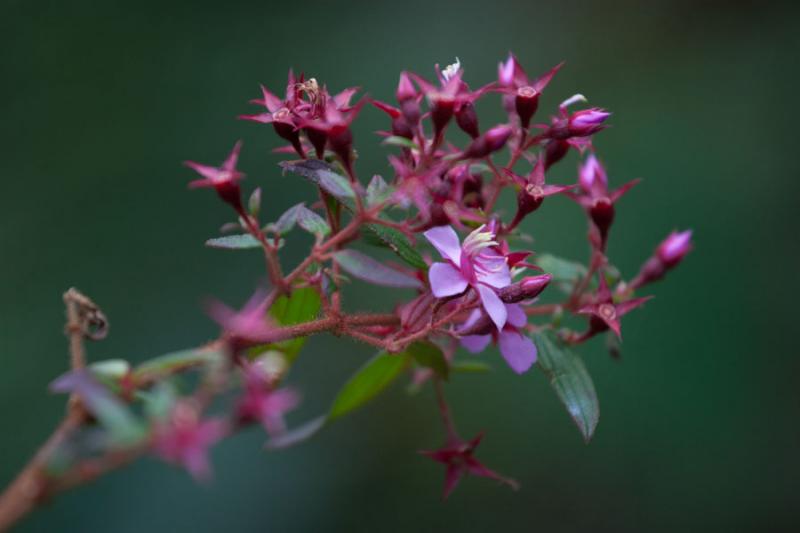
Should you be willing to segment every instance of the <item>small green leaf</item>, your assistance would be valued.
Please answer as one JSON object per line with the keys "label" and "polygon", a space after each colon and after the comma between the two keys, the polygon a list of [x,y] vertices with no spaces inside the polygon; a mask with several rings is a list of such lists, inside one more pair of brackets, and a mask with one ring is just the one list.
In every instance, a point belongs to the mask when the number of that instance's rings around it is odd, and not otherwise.
{"label": "small green leaf", "polygon": [[492,371],[492,367],[485,363],[477,361],[457,361],[451,364],[451,371],[458,373],[486,373]]}
{"label": "small green leaf", "polygon": [[324,161],[313,159],[307,160],[291,161],[286,161],[279,163],[283,170],[298,174],[308,179],[341,201],[348,201],[355,198],[355,193],[348,179],[336,173],[333,167]]}
{"label": "small green leaf", "polygon": [[[315,289],[307,287],[294,289],[289,297],[283,295],[276,299],[269,311],[270,316],[281,326],[290,326],[314,320],[319,312],[321,304],[320,296]],[[250,354],[259,355],[268,350],[280,351],[285,356],[288,363],[292,363],[306,342],[306,336],[292,339],[266,345],[258,346],[251,349]]]}
{"label": "small green leaf", "polygon": [[320,215],[300,204],[297,214],[297,224],[303,229],[315,235],[325,236],[330,233],[331,230],[328,224]]}
{"label": "small green leaf", "polygon": [[383,245],[389,248],[408,264],[413,267],[420,269],[427,269],[427,265],[417,250],[411,244],[407,237],[401,232],[394,228],[372,223],[365,226]]}
{"label": "small green leaf", "polygon": [[236,235],[232,235],[215,238],[210,239],[206,241],[205,245],[213,248],[235,250],[261,248],[261,243],[256,238],[249,234],[240,234]]}
{"label": "small green leaf", "polygon": [[555,282],[567,282],[572,283],[586,275],[586,267],[579,263],[561,258],[548,254],[537,255],[535,263],[543,269],[545,273],[551,274]]}
{"label": "small green leaf", "polygon": [[599,419],[599,403],[592,380],[581,358],[574,353],[560,342],[551,331],[544,331],[533,334],[533,338],[538,350],[538,365],[547,377],[559,398],[578,427],[586,443],[592,438]]}
{"label": "small green leaf", "polygon": [[442,351],[439,347],[432,343],[424,341],[412,343],[405,352],[412,357],[421,366],[432,369],[437,375],[443,379],[447,380],[449,376],[449,365]]}
{"label": "small green leaf", "polygon": [[248,205],[248,211],[253,217],[257,218],[260,211],[261,201],[261,188],[257,187],[252,193],[249,198]]}
{"label": "small green leaf", "polygon": [[173,407],[178,397],[178,393],[173,383],[168,380],[158,382],[151,390],[141,390],[137,392],[137,397],[142,400],[145,414],[149,420],[162,420],[166,419]]}
{"label": "small green leaf", "polygon": [[386,202],[391,197],[395,189],[389,186],[380,175],[375,175],[371,180],[366,191],[366,198],[367,206],[370,207]]}
{"label": "small green leaf", "polygon": [[407,356],[400,354],[389,354],[382,351],[366,363],[355,373],[339,392],[332,406],[328,416],[329,420],[333,420],[346,414],[361,406],[373,398],[386,388],[407,367],[409,360]]}
{"label": "small green leaf", "polygon": [[91,370],[93,374],[101,379],[105,379],[116,380],[122,377],[130,371],[130,364],[126,361],[122,359],[112,359],[95,362],[88,365],[89,370]]}
{"label": "small green leaf", "polygon": [[302,204],[302,203],[291,207],[284,212],[275,223],[268,225],[267,228],[279,235],[283,235],[289,232],[295,225],[297,221],[298,209]]}
{"label": "small green leaf", "polygon": [[181,370],[193,367],[203,366],[213,362],[219,361],[223,358],[223,354],[218,351],[200,348],[202,349],[190,349],[167,354],[154,358],[139,365],[133,372],[134,381],[149,380],[154,380],[164,376],[171,375]]}
{"label": "small green leaf", "polygon": [[340,264],[343,269],[356,278],[378,285],[391,287],[408,288],[419,288],[423,285],[417,278],[388,266],[356,250],[341,250],[335,254],[336,261]]}
{"label": "small green leaf", "polygon": [[398,136],[389,136],[382,141],[382,144],[390,146],[396,146],[410,149],[419,151],[419,147],[416,143],[411,140],[404,137]]}

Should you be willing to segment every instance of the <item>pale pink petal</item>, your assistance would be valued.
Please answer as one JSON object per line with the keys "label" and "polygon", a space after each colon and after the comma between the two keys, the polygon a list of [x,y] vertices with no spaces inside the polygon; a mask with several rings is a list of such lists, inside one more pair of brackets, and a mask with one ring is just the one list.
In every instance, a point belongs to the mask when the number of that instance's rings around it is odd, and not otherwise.
{"label": "pale pink petal", "polygon": [[429,279],[433,295],[439,298],[456,295],[461,293],[466,289],[468,284],[466,279],[464,279],[463,275],[449,263],[434,263],[429,270]]}
{"label": "pale pink petal", "polygon": [[450,226],[439,226],[430,229],[423,234],[429,241],[440,253],[443,257],[450,260],[456,265],[460,266],[461,251],[461,247],[459,239],[454,229]]}
{"label": "pale pink petal", "polygon": [[525,372],[535,363],[537,356],[537,350],[535,345],[532,340],[516,331],[508,330],[500,332],[498,340],[499,349],[506,361],[515,373],[521,374]]}
{"label": "pale pink petal", "polygon": [[482,302],[483,306],[487,313],[499,330],[502,330],[507,320],[507,313],[505,305],[500,299],[492,288],[478,283],[475,287],[476,287]]}
{"label": "pale pink petal", "polygon": [[460,338],[460,342],[465,349],[472,353],[480,353],[486,348],[491,341],[491,335],[468,335]]}
{"label": "pale pink petal", "polygon": [[507,316],[507,323],[515,327],[520,328],[524,326],[527,322],[527,316],[521,306],[517,304],[506,304]]}
{"label": "pale pink petal", "polygon": [[475,267],[476,276],[478,281],[496,288],[503,288],[511,284],[511,279],[510,272],[504,256],[491,253],[482,253],[473,260]]}
{"label": "pale pink petal", "polygon": [[464,331],[470,328],[477,323],[477,321],[484,315],[480,309],[473,309],[466,321],[460,326],[459,331]]}

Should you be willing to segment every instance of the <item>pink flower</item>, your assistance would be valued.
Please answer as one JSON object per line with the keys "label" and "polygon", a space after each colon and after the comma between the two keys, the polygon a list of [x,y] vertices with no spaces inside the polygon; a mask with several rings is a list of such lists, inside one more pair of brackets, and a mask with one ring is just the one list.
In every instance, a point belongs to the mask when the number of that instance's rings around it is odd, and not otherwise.
{"label": "pink flower", "polygon": [[438,298],[453,296],[463,293],[470,286],[479,294],[483,307],[498,329],[502,329],[506,322],[507,314],[505,306],[496,293],[496,289],[501,289],[511,284],[510,272],[505,257],[493,249],[499,244],[493,240],[495,236],[494,232],[485,230],[486,226],[482,225],[466,237],[462,246],[455,231],[449,226],[438,226],[427,231],[423,234],[447,261],[432,264],[429,271],[429,279],[432,292]]}
{"label": "pink flower", "polygon": [[[507,321],[504,327],[498,330],[492,329],[491,333],[466,335],[461,337],[461,344],[469,351],[473,353],[481,353],[492,340],[497,344],[502,355],[513,371],[519,374],[526,372],[537,360],[537,348],[530,338],[520,333],[519,328],[526,326],[527,318],[523,309],[518,304],[505,304],[507,315]],[[461,331],[474,331],[474,326],[478,325],[484,315],[481,311],[476,309],[462,326]]]}
{"label": "pink flower", "polygon": [[[559,64],[537,79],[530,79],[522,68],[513,54],[509,54],[507,61],[499,63],[498,70],[498,81],[505,94],[504,98],[509,100],[513,99],[513,108],[520,119],[520,123],[524,129],[528,129],[532,118],[537,111],[540,95],[563,64]],[[507,105],[510,109],[512,105]]]}
{"label": "pink flower", "polygon": [[234,342],[248,345],[271,341],[271,337],[275,331],[275,326],[269,318],[265,306],[266,294],[262,289],[255,292],[241,310],[237,311],[218,301],[213,301],[207,306],[209,315],[221,326],[224,331]]}
{"label": "pink flower", "polygon": [[245,375],[245,393],[239,402],[237,410],[240,418],[246,420],[256,420],[260,422],[270,436],[278,436],[286,431],[284,420],[285,413],[297,407],[300,402],[299,395],[293,390],[287,388],[279,389],[273,388],[272,381],[267,372],[257,363],[245,363],[244,371]]}
{"label": "pink flower", "polygon": [[154,428],[153,445],[153,452],[163,460],[183,466],[197,480],[208,480],[212,474],[207,455],[210,447],[225,436],[227,432],[227,426],[223,421],[216,419],[200,420],[199,414],[194,406],[187,402],[179,402],[173,409],[167,421],[159,424]]}
{"label": "pink flower", "polygon": [[580,342],[597,334],[611,329],[617,337],[621,339],[621,317],[648,301],[651,297],[634,298],[618,303],[614,303],[612,294],[606,282],[604,277],[601,273],[599,286],[592,303],[584,306],[577,311],[579,314],[590,315],[589,329],[576,340]]}
{"label": "pink flower", "polygon": [[222,200],[232,205],[239,213],[243,212],[240,195],[240,188],[238,183],[244,176],[236,167],[242,143],[238,141],[220,167],[216,167],[200,164],[193,161],[186,161],[185,165],[200,174],[203,178],[189,182],[189,188],[214,187]]}
{"label": "pink flower", "polygon": [[441,449],[429,451],[428,450],[418,452],[446,466],[445,484],[443,495],[443,499],[447,498],[457,486],[464,474],[492,479],[507,485],[516,491],[520,485],[514,480],[503,476],[486,467],[476,459],[473,455],[483,436],[482,432],[467,443],[456,438]]}

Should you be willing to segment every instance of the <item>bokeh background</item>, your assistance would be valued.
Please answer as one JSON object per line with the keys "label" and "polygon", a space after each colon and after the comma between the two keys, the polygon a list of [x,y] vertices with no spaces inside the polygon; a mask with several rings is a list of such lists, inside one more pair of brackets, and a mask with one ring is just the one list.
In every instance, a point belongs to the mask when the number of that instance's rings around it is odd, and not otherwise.
{"label": "bokeh background", "polygon": [[[63,398],[48,395],[45,385],[67,366],[60,293],[73,284],[93,297],[111,317],[112,335],[89,349],[92,359],[123,357],[136,361],[213,338],[217,329],[203,314],[201,300],[210,295],[239,305],[262,278],[260,255],[203,248],[229,215],[211,193],[186,191],[191,174],[180,161],[220,162],[236,139],[244,139],[243,165],[248,187],[263,186],[266,212],[273,217],[310,194],[305,183],[277,171],[272,129],[235,120],[263,83],[279,90],[291,65],[326,82],[333,91],[356,83],[378,98],[391,99],[400,69],[433,75],[433,64],[462,59],[467,81],[477,86],[495,77],[497,62],[513,49],[531,74],[565,60],[567,64],[545,94],[541,114],[577,91],[614,112],[613,127],[595,139],[615,185],[639,175],[646,181],[621,202],[610,254],[629,276],[670,229],[695,228],[696,250],[668,280],[654,287],[655,300],[626,320],[622,361],[610,360],[599,340],[583,351],[600,396],[602,415],[596,438],[586,446],[539,371],[517,378],[491,351],[492,375],[459,377],[447,388],[464,435],[487,431],[479,456],[489,465],[522,481],[517,494],[480,479],[468,479],[445,505],[440,502],[442,471],[414,451],[439,445],[442,437],[429,391],[409,399],[401,386],[297,449],[263,454],[259,430],[240,435],[215,449],[216,479],[208,487],[195,484],[185,473],[149,459],[45,505],[18,527],[20,532],[263,531],[798,531],[798,394],[797,381],[798,159],[796,145],[799,13],[789,2],[476,2],[245,2],[241,1],[123,2],[1,0],[0,17],[0,486],[9,482],[62,414]],[[320,337],[311,340],[290,379],[305,391],[305,407],[290,420],[300,422],[322,411],[342,382],[371,352],[344,340]],[[531,225],[538,249],[578,259],[585,258],[584,223],[576,206],[554,199]],[[382,113],[367,109],[355,126],[361,175],[390,172],[373,131],[386,125]],[[349,300],[353,308],[369,309],[386,295],[359,285]],[[574,159],[553,170],[554,182],[574,180]],[[484,125],[502,119],[495,104],[481,107]],[[287,249],[286,265],[302,258],[302,245]]]}

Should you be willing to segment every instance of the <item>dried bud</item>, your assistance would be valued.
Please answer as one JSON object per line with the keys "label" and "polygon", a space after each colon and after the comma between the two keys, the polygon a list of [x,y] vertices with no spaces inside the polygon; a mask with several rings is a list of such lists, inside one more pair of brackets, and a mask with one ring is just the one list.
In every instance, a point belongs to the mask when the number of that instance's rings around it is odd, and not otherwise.
{"label": "dried bud", "polygon": [[507,125],[498,125],[489,130],[481,136],[473,140],[464,152],[461,157],[465,159],[473,158],[480,159],[502,148],[512,134],[512,128]]}
{"label": "dried bud", "polygon": [[549,273],[535,276],[529,276],[518,282],[510,285],[498,291],[498,295],[503,302],[508,303],[516,303],[524,300],[528,300],[537,297],[548,285],[553,278]]}

